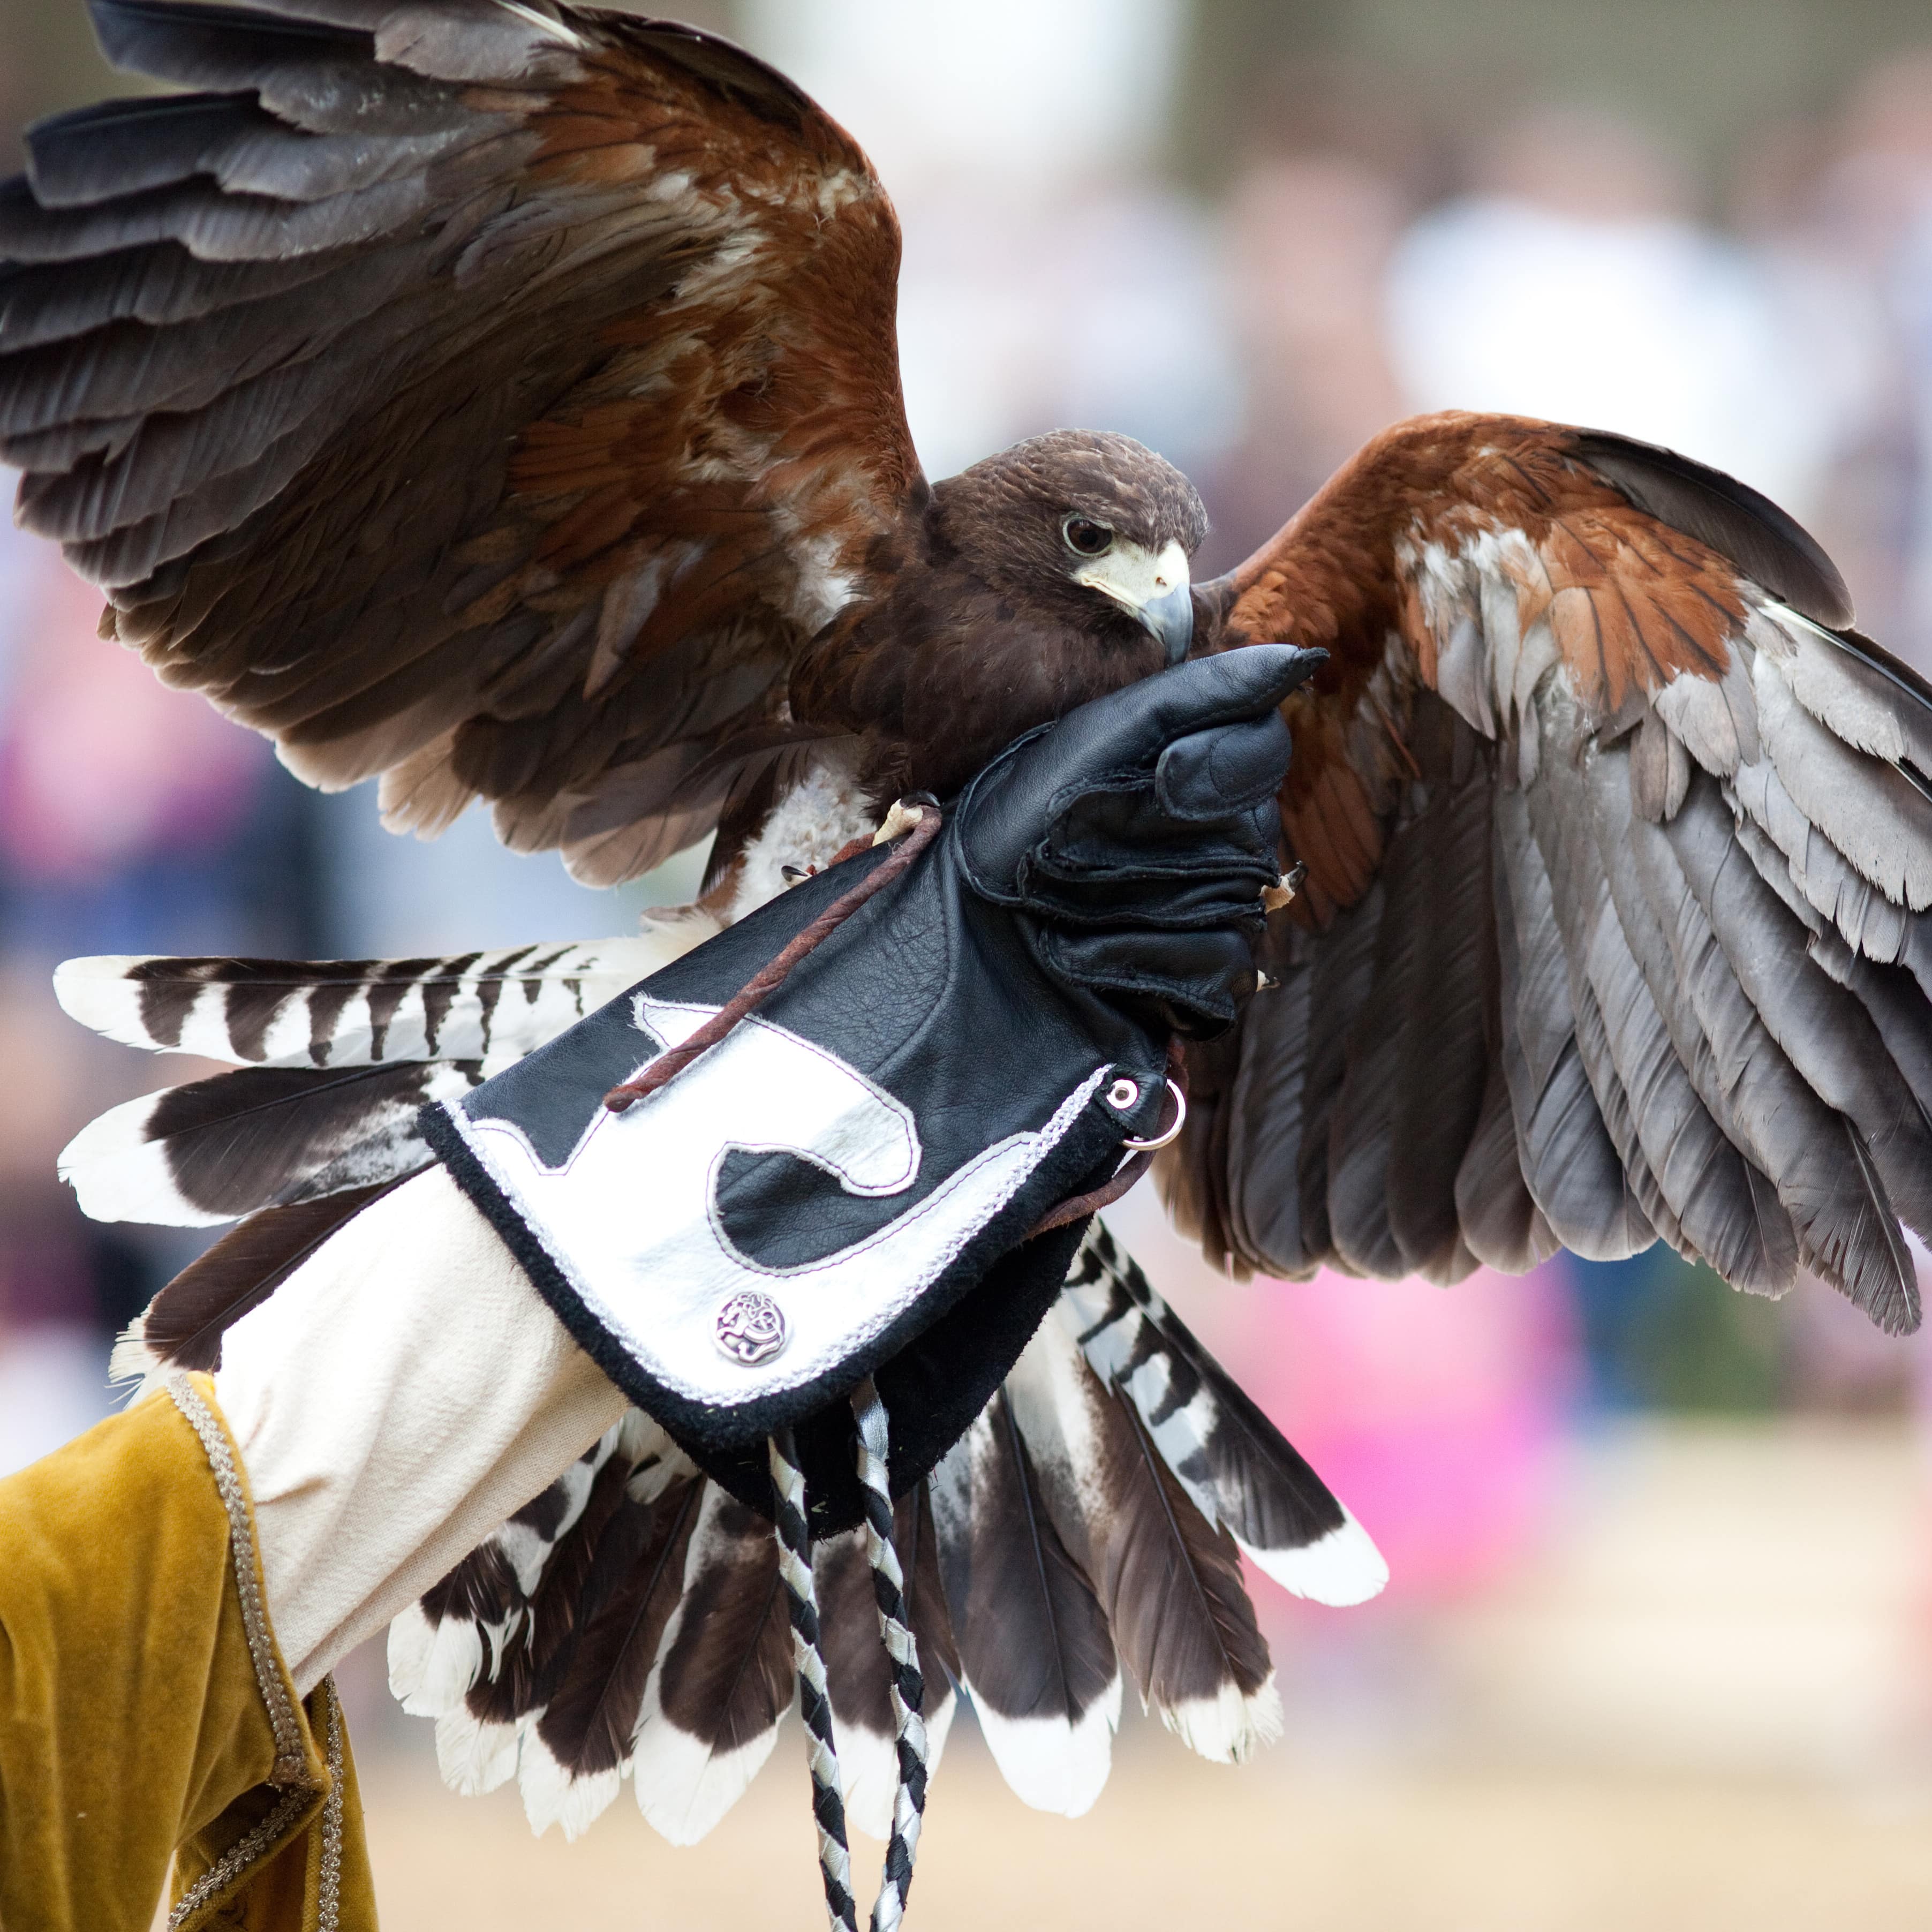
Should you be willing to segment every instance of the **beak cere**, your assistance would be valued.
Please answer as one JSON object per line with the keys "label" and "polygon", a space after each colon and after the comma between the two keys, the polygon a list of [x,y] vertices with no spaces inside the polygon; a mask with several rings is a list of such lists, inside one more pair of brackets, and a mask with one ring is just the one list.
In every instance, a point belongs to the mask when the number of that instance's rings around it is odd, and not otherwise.
{"label": "beak cere", "polygon": [[1102,593],[1130,614],[1162,644],[1167,666],[1176,666],[1186,658],[1192,641],[1194,621],[1187,555],[1178,542],[1169,542],[1156,555],[1136,544],[1119,541],[1106,556],[1094,560],[1075,573],[1075,580]]}

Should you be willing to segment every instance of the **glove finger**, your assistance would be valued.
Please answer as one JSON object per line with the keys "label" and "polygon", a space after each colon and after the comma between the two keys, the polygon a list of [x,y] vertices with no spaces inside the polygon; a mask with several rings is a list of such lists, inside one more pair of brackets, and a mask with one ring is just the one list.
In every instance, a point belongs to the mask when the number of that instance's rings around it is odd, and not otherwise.
{"label": "glove finger", "polygon": [[[1041,962],[1058,977],[1084,988],[1166,1002],[1220,1022],[1232,1018],[1238,1001],[1253,990],[1256,976],[1250,934],[1244,927],[1222,926],[1204,929],[1154,933],[1143,927],[1108,930],[1046,929],[1041,936]],[[1251,924],[1256,943],[1263,929],[1258,916]]]}
{"label": "glove finger", "polygon": [[1326,662],[1326,652],[1280,644],[1256,644],[1194,660],[1075,709],[1024,755],[1051,766],[1052,790],[1125,770],[1146,770],[1172,741],[1216,726],[1261,716],[1276,706]]}
{"label": "glove finger", "polygon": [[1250,645],[1184,664],[1076,709],[1050,729],[1026,740],[998,759],[970,785],[956,816],[962,852],[976,890],[996,898],[1010,892],[1023,854],[1038,840],[1040,824],[1070,798],[1126,775],[1147,773],[1166,744],[1215,726],[1264,716],[1325,662],[1325,653],[1282,645]]}
{"label": "glove finger", "polygon": [[1195,867],[1211,868],[1231,859],[1242,865],[1272,863],[1280,840],[1280,828],[1274,792],[1270,789],[1252,803],[1198,820],[1181,818],[1163,808],[1149,788],[1088,794],[1072,802],[1031,855],[1024,869],[1028,875],[1075,878],[1101,873],[1136,874],[1151,867],[1161,874]]}
{"label": "glove finger", "polygon": [[1262,716],[1203,730],[1173,742],[1161,753],[1156,770],[1155,795],[1162,807],[1176,818],[1199,823],[1226,819],[1264,800],[1273,800],[1286,778],[1292,751],[1292,733],[1279,708],[1272,706]]}

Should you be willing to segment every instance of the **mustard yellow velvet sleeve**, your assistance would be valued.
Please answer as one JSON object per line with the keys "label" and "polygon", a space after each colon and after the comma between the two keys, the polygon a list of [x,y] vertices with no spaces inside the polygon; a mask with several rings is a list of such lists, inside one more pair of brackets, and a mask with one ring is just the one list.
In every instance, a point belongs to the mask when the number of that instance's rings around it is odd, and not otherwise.
{"label": "mustard yellow velvet sleeve", "polygon": [[206,1376],[184,1377],[0,1485],[0,1927],[5,1932],[146,1932],[173,1864],[171,1922],[184,1931],[214,1922],[252,1932],[370,1932],[376,1921],[348,1739],[331,1684],[298,1700],[267,1621],[246,1479]]}

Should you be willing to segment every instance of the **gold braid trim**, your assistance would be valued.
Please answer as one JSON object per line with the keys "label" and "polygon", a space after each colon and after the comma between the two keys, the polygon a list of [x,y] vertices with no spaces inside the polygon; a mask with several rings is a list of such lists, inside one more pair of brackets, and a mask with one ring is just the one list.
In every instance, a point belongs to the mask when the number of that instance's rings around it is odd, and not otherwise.
{"label": "gold braid trim", "polygon": [[[232,1559],[247,1644],[278,1753],[268,1782],[287,1789],[270,1813],[228,1850],[184,1894],[168,1916],[169,1932],[177,1932],[200,1907],[276,1846],[311,1798],[303,1730],[271,1636],[258,1575],[254,1525],[234,1452],[222,1425],[187,1375],[176,1372],[164,1385],[202,1444],[229,1521]],[[344,1728],[340,1702],[332,1678],[320,1685],[326,1715],[326,1761],[329,1783],[322,1810],[317,1932],[339,1932],[344,1825]]]}
{"label": "gold braid trim", "polygon": [[233,1451],[225,1430],[185,1373],[178,1372],[167,1378],[166,1390],[201,1442],[229,1520],[235,1574],[247,1643],[276,1745],[277,1756],[268,1782],[280,1786],[308,1784],[303,1731],[272,1643],[259,1582],[254,1525]]}

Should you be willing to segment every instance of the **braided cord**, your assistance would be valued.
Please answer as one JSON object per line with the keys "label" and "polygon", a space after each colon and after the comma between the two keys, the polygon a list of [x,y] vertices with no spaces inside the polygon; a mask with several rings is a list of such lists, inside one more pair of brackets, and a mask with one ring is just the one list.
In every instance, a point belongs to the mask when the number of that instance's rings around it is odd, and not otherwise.
{"label": "braided cord", "polygon": [[871,1920],[872,1932],[896,1932],[903,1918],[922,1819],[928,1772],[927,1739],[922,1720],[923,1682],[904,1595],[904,1577],[892,1538],[895,1520],[888,1484],[886,1412],[869,1377],[854,1390],[852,1402],[859,1432],[857,1465],[865,1513],[866,1541],[880,1630],[890,1665],[891,1703],[895,1720],[898,1778],[891,1835],[888,1843],[881,1887]]}
{"label": "braided cord", "polygon": [[794,1432],[787,1426],[774,1432],[768,1442],[781,1576],[785,1588],[808,1748],[821,1874],[830,1923],[836,1932],[856,1932],[856,1916],[841,1782],[820,1639],[803,1474],[798,1464]]}
{"label": "braided cord", "polygon": [[936,802],[926,798],[908,812],[908,801],[900,800],[880,830],[880,838],[895,836],[895,824],[904,829],[904,836],[894,854],[826,908],[796,935],[730,1000],[682,1043],[661,1054],[634,1079],[613,1088],[603,1098],[606,1108],[619,1114],[667,1085],[703,1053],[722,1040],[785,981],[791,971],[873,896],[906,872],[940,830],[941,815]]}

